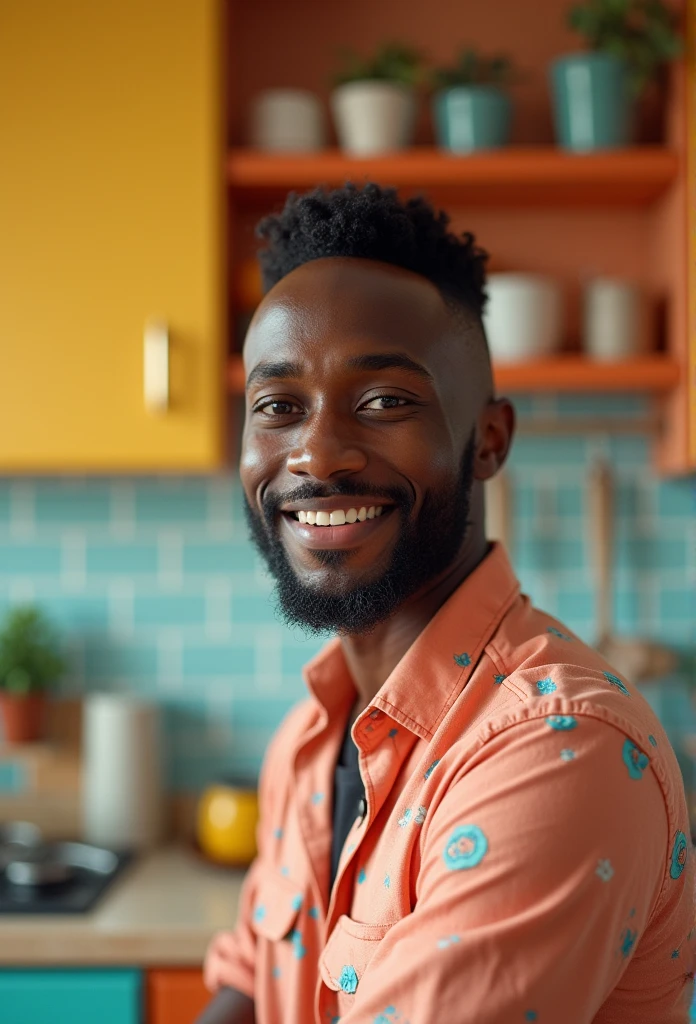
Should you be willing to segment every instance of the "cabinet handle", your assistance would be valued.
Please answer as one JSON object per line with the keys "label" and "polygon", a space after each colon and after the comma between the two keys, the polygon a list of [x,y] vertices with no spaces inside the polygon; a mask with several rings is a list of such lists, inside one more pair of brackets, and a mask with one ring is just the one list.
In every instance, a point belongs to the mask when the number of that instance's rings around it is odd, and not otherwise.
{"label": "cabinet handle", "polygon": [[169,406],[169,332],[166,323],[152,320],[146,324],[144,335],[144,400],[146,408],[150,411],[159,412],[166,411]]}

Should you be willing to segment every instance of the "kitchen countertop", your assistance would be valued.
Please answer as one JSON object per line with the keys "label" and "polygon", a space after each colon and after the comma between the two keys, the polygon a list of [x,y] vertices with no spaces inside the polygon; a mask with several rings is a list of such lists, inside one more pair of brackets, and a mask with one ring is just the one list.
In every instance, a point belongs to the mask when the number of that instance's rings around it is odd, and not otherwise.
{"label": "kitchen countertop", "polygon": [[130,965],[135,966],[162,965],[200,966],[210,938],[218,929],[234,927],[244,872],[224,869],[203,863],[194,853],[181,846],[171,846],[143,855],[116,879],[92,912],[79,915],[0,915],[0,965]]}

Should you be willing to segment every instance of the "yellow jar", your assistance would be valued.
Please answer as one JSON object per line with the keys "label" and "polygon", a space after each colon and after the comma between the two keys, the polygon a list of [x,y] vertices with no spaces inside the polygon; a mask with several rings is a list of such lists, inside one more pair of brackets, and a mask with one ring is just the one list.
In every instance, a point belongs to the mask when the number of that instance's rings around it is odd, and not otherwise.
{"label": "yellow jar", "polygon": [[255,790],[232,784],[221,782],[208,787],[200,797],[197,810],[197,838],[201,851],[208,857],[216,862],[232,866],[247,866],[256,856],[256,828],[258,820],[258,798]]}

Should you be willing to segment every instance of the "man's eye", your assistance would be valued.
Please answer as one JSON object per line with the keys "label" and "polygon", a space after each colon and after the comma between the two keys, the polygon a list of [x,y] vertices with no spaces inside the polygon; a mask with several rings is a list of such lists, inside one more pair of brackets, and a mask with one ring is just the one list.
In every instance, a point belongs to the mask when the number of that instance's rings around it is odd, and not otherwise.
{"label": "man's eye", "polygon": [[300,408],[297,404],[287,400],[272,400],[256,406],[253,411],[261,414],[270,418],[290,415],[297,412],[301,412]]}
{"label": "man's eye", "polygon": [[410,404],[408,400],[394,395],[382,395],[370,400],[361,407],[362,409],[377,410],[390,410]]}

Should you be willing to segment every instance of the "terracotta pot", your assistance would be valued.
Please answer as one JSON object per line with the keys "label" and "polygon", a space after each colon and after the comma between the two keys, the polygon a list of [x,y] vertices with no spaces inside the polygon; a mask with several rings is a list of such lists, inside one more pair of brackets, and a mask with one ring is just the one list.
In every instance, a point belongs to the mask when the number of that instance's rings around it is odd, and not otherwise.
{"label": "terracotta pot", "polygon": [[24,695],[18,695],[0,692],[0,714],[2,718],[3,730],[3,737],[7,743],[18,743],[31,742],[41,738],[43,731],[47,699],[45,694],[39,693]]}

